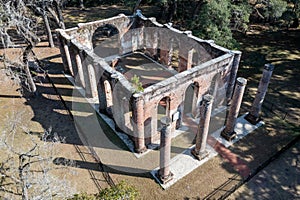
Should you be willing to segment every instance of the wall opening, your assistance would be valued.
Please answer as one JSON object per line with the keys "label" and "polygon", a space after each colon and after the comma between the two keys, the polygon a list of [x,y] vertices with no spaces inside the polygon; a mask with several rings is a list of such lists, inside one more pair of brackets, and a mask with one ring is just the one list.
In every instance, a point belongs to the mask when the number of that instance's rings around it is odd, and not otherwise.
{"label": "wall opening", "polygon": [[199,84],[195,82],[195,83],[190,84],[187,88],[185,92],[184,104],[183,117],[192,117],[196,118],[198,115],[198,111],[197,107],[199,87]]}
{"label": "wall opening", "polygon": [[105,25],[98,27],[95,31],[92,37],[92,43],[94,51],[97,55],[104,58],[107,57],[120,54],[119,53],[119,48],[120,44],[119,39],[119,33],[118,29],[114,26],[110,24],[105,24]]}
{"label": "wall opening", "polygon": [[179,44],[177,40],[173,39],[170,40],[170,45],[169,56],[168,65],[169,69],[172,69],[178,72],[179,72]]}
{"label": "wall opening", "polygon": [[195,50],[193,50],[192,61],[192,66],[190,67],[194,67],[200,64],[200,62],[201,64],[200,59],[201,61],[199,53]]}
{"label": "wall opening", "polygon": [[157,106],[157,130],[160,131],[162,127],[162,125],[160,121],[162,117],[169,116],[170,116],[170,99],[169,97],[166,97],[162,98],[159,102]]}
{"label": "wall opening", "polygon": [[106,111],[108,115],[112,116],[112,110],[113,102],[112,89],[110,84],[108,80],[105,80],[104,82],[104,86],[106,101]]}

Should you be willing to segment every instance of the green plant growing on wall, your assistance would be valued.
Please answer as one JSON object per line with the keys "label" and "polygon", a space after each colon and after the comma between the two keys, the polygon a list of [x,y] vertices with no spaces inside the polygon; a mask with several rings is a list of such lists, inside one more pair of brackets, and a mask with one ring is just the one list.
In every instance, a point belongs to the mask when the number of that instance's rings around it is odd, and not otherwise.
{"label": "green plant growing on wall", "polygon": [[143,92],[144,90],[144,89],[141,82],[139,77],[136,75],[135,75],[131,78],[131,82],[135,88],[135,92]]}

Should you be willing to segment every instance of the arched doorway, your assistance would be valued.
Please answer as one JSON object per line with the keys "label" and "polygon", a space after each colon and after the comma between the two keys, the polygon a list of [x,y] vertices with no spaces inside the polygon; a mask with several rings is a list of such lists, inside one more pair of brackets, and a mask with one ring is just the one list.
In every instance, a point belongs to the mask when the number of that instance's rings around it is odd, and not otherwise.
{"label": "arched doorway", "polygon": [[160,121],[162,117],[168,116],[169,118],[170,114],[170,99],[169,97],[165,97],[163,98],[159,101],[159,102],[157,106],[157,130],[160,131],[162,127],[162,125]]}
{"label": "arched doorway", "polygon": [[94,51],[97,55],[103,58],[104,58],[119,54],[119,48],[120,44],[119,39],[119,33],[118,29],[114,26],[110,24],[105,24],[105,25],[98,27],[95,31],[92,37],[92,43]]}
{"label": "arched doorway", "polygon": [[190,67],[194,68],[192,67],[199,65],[201,62],[200,56],[198,52],[194,49],[193,48],[192,54],[193,52],[192,57],[192,66]]}
{"label": "arched doorway", "polygon": [[112,89],[110,84],[108,80],[105,80],[104,83],[104,88],[106,100],[106,111],[108,115],[112,116],[112,110],[113,102]]}
{"label": "arched doorway", "polygon": [[171,39],[170,42],[169,58],[168,61],[167,66],[168,64],[168,68],[172,70],[172,69],[178,72],[179,72],[179,42],[175,39]]}
{"label": "arched doorway", "polygon": [[197,82],[193,82],[195,83],[190,84],[187,88],[185,92],[184,105],[183,113],[184,117],[186,116],[196,118],[198,115],[198,108],[197,110],[198,104],[197,106],[198,101],[199,89],[199,85]]}
{"label": "arched doorway", "polygon": [[211,84],[208,91],[208,94],[212,95],[214,97],[213,106],[212,110],[213,110],[219,106],[220,102],[220,98],[218,97],[219,89],[219,82],[221,77],[219,73],[215,75],[214,76],[212,80],[211,79]]}

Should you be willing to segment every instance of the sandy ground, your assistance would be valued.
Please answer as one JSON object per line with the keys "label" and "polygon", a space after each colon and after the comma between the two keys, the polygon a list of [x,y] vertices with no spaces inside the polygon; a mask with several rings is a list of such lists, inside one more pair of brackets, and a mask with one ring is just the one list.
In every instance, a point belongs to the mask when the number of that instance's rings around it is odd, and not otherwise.
{"label": "sandy ground", "polygon": [[251,179],[251,180],[241,187],[227,199],[300,199],[300,141],[285,152],[277,159],[275,160]]}
{"label": "sandy ground", "polygon": [[[134,185],[141,193],[141,199],[193,199],[202,198],[208,196],[211,198],[218,198],[230,190],[232,186],[238,183],[243,178],[235,168],[239,164],[238,160],[246,164],[249,169],[254,170],[262,162],[272,155],[294,137],[293,126],[289,127],[286,122],[273,116],[271,119],[265,118],[266,126],[265,126],[248,136],[228,150],[235,156],[231,157],[224,157],[218,156],[206,163],[178,182],[168,190],[162,190],[149,174],[125,174],[118,171],[110,171],[114,181],[117,182],[124,179],[130,184]],[[95,166],[91,157],[84,161],[75,150],[74,145],[81,145],[79,138],[74,125],[50,84],[45,79],[41,78],[42,82],[37,84],[38,86],[39,96],[34,98],[31,97],[21,98],[17,90],[17,86],[11,86],[10,78],[2,73],[2,81],[0,92],[0,107],[2,115],[1,123],[2,131],[10,119],[3,116],[24,111],[24,115],[21,119],[21,124],[26,124],[29,130],[37,135],[41,134],[43,130],[52,127],[52,131],[57,133],[61,136],[66,138],[66,144],[61,144],[59,153],[56,157],[63,157],[69,159],[80,161],[81,165],[69,168],[70,172],[69,179],[78,192],[83,191],[90,193],[94,193],[98,191],[90,172],[95,173],[101,178],[101,174]],[[67,80],[63,80],[62,75],[56,74],[62,70],[59,57],[58,50],[40,47],[36,49],[38,56],[48,62],[49,71],[55,79],[53,80],[65,91],[70,91]],[[100,183],[102,188],[107,186],[102,176]],[[222,184],[229,181],[225,188]],[[279,186],[285,183],[277,182]],[[294,174],[287,174],[294,178]],[[62,95],[68,96],[68,92]],[[17,118],[13,114],[12,119]],[[275,175],[276,179],[282,180]],[[286,131],[287,128],[292,131]],[[276,125],[276,129],[272,128]],[[24,142],[23,138],[20,142]]]}
{"label": "sandy ground", "polygon": [[[299,101],[299,79],[294,75],[299,73],[299,64],[297,60],[299,53],[297,45],[291,50],[281,51],[286,45],[277,45],[275,50],[262,62],[271,61],[278,65],[274,73],[268,94],[267,99],[275,104],[272,109],[263,108],[263,115],[266,125],[251,134],[227,150],[232,157],[220,156],[216,157],[203,165],[167,190],[162,190],[149,174],[127,174],[111,170],[109,171],[114,181],[125,180],[136,187],[140,192],[140,199],[200,199],[204,198],[217,199],[232,189],[242,178],[241,174],[236,170],[239,164],[245,165],[252,171],[299,134],[299,116],[300,112]],[[76,129],[65,108],[60,101],[51,85],[41,76],[38,85],[39,96],[34,98],[30,97],[19,97],[18,86],[13,84],[7,76],[1,70],[0,85],[0,134],[7,130],[11,121],[20,118],[20,124],[32,132],[38,141],[40,134],[51,127],[53,132],[57,132],[61,136],[66,138],[66,143],[59,147],[57,158],[62,157],[74,160],[81,164],[68,168],[70,172],[68,178],[74,188],[79,192],[95,193],[99,190],[94,180],[98,180],[101,189],[107,186],[92,157],[84,150]],[[299,170],[299,143],[296,144],[288,155],[284,154],[282,159],[275,161],[252,180],[235,193],[231,198],[250,199],[262,198],[273,199],[286,199],[299,197],[299,180],[295,177],[300,177]],[[35,51],[39,58],[46,63],[49,74],[56,77],[53,81],[62,88],[67,98],[72,88],[61,75],[62,67],[58,48],[51,49],[46,47],[46,43],[41,43]],[[240,74],[249,79],[249,86],[245,96],[245,100],[241,113],[246,112],[251,104],[251,99],[254,95],[261,72],[254,69],[255,63],[250,66],[243,60]],[[240,49],[248,56],[257,59],[254,55],[258,54],[260,47],[255,46],[258,43],[254,41],[255,47]],[[26,144],[23,130],[19,129],[16,135],[20,145]],[[75,21],[77,11],[70,9],[67,13],[70,21]],[[86,160],[82,158],[77,152],[74,145],[78,145],[85,152]],[[271,60],[280,56],[281,60]],[[79,16],[84,20],[85,14]],[[286,111],[288,111],[288,115],[284,118]],[[3,152],[0,158],[4,158]],[[59,176],[60,172],[54,172]],[[268,108],[272,106],[268,104]]]}
{"label": "sandy ground", "polygon": [[[25,151],[32,147],[31,137],[38,145],[42,145],[40,138],[44,132],[44,130],[51,131],[52,134],[57,133],[68,141],[72,140],[72,143],[64,143],[56,146],[54,159],[62,157],[78,161],[83,160],[73,145],[81,142],[72,137],[76,131],[72,121],[62,104],[56,95],[51,85],[41,76],[39,77],[41,82],[37,83],[37,87],[39,93],[37,97],[27,96],[23,98],[19,91],[20,87],[6,74],[10,74],[6,70],[0,69],[0,127],[1,139],[4,135],[11,135],[12,127],[16,126],[16,130],[14,132],[14,148],[20,152]],[[73,167],[66,167],[53,164],[52,168],[59,168],[50,173],[59,178],[66,176],[72,187],[77,193],[82,192],[95,193],[108,186],[105,182],[101,172],[97,172],[97,167],[91,168],[91,170],[84,169],[83,170],[79,164],[75,162]],[[83,152],[84,160],[91,163],[95,163],[95,161],[84,146],[79,146],[80,150]],[[6,160],[7,156],[4,150],[0,147],[0,162]],[[97,187],[92,179],[93,178],[102,183],[100,187]],[[0,192],[0,197],[6,196]],[[30,138],[27,133],[31,134]],[[92,188],[88,186],[92,184]],[[16,196],[14,199],[18,199]]]}

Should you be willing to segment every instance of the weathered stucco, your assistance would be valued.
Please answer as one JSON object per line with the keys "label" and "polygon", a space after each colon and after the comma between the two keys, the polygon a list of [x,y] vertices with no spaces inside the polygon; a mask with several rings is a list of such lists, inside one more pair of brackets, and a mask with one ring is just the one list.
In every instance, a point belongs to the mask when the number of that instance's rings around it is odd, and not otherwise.
{"label": "weathered stucco", "polygon": [[[57,29],[60,44],[60,48],[63,60],[65,71],[76,77],[77,83],[85,89],[86,96],[98,99],[99,110],[114,119],[117,128],[128,134],[134,140],[136,152],[143,152],[149,144],[159,139],[159,133],[157,125],[159,105],[163,105],[166,110],[165,115],[171,119],[171,132],[180,127],[184,111],[184,104],[187,88],[192,85],[193,89],[191,111],[193,116],[197,116],[200,103],[204,95],[209,94],[214,98],[213,109],[226,104],[231,98],[241,53],[237,51],[231,51],[217,45],[213,42],[200,39],[192,35],[191,31],[181,31],[172,27],[171,24],[160,24],[153,18],[146,18],[139,12],[132,16],[119,15],[111,18],[87,23],[80,23],[77,27],[65,30]],[[158,82],[145,86],[143,91],[138,92],[132,83],[119,71],[115,69],[119,58],[135,52],[139,52],[145,55],[174,75]],[[119,32],[115,35],[116,39],[111,44],[111,48],[118,48],[118,54],[113,53],[106,57],[100,57],[107,47],[96,47],[93,43],[93,36],[97,30],[107,31],[108,36],[114,34],[107,30],[107,25],[113,27]]]}

